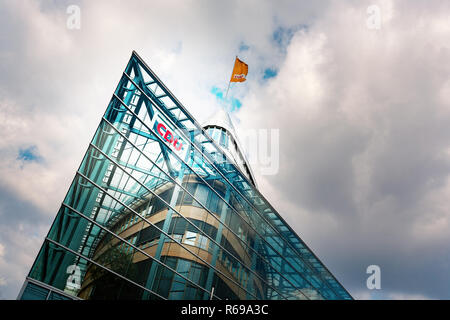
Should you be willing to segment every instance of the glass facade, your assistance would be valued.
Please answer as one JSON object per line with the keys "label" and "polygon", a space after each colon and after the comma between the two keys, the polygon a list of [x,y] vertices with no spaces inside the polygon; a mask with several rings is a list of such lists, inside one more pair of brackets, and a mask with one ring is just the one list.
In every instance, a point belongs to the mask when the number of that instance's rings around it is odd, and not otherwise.
{"label": "glass facade", "polygon": [[134,51],[131,57],[55,219],[24,284],[18,299],[287,299],[353,299],[350,295],[258,191],[250,172],[245,172],[223,151],[235,142],[223,128],[202,127]]}

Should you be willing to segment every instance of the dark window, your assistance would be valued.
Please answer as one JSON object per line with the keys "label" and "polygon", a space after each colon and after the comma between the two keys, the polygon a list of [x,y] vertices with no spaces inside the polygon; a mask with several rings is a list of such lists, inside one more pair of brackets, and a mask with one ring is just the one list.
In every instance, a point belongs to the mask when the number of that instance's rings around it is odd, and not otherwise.
{"label": "dark window", "polygon": [[214,286],[214,294],[218,297],[222,299],[236,300],[240,300],[238,296],[234,293],[222,279],[215,274],[214,275],[214,282],[213,280]]}
{"label": "dark window", "polygon": [[176,218],[172,218],[170,227],[169,228],[169,234],[181,234],[181,235],[185,233],[187,223],[186,220],[185,220],[181,218],[175,217]]}
{"label": "dark window", "polygon": [[136,243],[137,246],[141,245],[141,244],[146,242],[151,241],[159,237],[161,233],[156,227],[162,229],[163,224],[164,220],[155,224],[155,226],[151,225],[146,228],[141,230],[138,235]]}
{"label": "dark window", "polygon": [[25,289],[21,298],[21,300],[46,300],[49,290],[46,289],[32,283],[28,283]]}
{"label": "dark window", "polygon": [[147,278],[149,274],[153,260],[150,258],[143,260],[135,264],[137,272],[137,277],[136,282],[143,286],[146,286]]}
{"label": "dark window", "polygon": [[[198,231],[195,227],[188,223],[185,219],[177,217],[173,217],[171,223],[168,234],[184,234],[186,230],[189,231],[198,233]],[[215,239],[217,232],[217,228],[200,220],[194,219],[188,219],[201,230],[214,239]]]}
{"label": "dark window", "polygon": [[158,288],[158,293],[170,299],[201,299],[204,291],[190,282],[186,281],[181,275],[199,285],[202,287],[205,285],[208,268],[207,267],[192,261],[184,259],[172,257],[163,257],[164,263],[176,270],[178,274],[172,272],[161,266],[158,268],[157,285],[154,287]]}
{"label": "dark window", "polygon": [[[168,205],[161,200],[157,197],[156,196],[151,199],[150,205],[153,206],[151,211],[151,215],[153,215],[163,210],[168,208]],[[159,194],[160,197],[168,203],[170,204],[170,203],[174,188],[171,188]]]}
{"label": "dark window", "polygon": [[52,291],[50,294],[48,301],[49,300],[73,300],[69,298],[60,294],[56,293]]}
{"label": "dark window", "polygon": [[[180,192],[180,195],[178,199],[177,200],[177,205],[182,205],[180,204],[187,205],[192,205],[193,201],[193,197],[186,192]],[[195,190],[197,186],[197,184],[195,183],[186,183],[184,186],[190,194],[195,195]]]}

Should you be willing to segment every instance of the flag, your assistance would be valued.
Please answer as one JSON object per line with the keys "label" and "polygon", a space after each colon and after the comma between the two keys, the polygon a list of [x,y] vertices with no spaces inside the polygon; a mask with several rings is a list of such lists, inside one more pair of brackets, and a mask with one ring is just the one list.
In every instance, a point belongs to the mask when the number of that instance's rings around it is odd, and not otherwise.
{"label": "flag", "polygon": [[236,57],[235,63],[232,74],[230,82],[242,82],[246,80],[246,78],[248,71],[248,65]]}

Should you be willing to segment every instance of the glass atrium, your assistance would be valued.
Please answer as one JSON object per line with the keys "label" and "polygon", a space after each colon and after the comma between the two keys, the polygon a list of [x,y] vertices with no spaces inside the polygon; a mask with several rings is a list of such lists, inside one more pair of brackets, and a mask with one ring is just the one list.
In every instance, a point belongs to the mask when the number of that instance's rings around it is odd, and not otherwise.
{"label": "glass atrium", "polygon": [[202,127],[134,51],[131,57],[63,202],[19,295],[19,299],[282,299],[353,299],[345,289],[259,192],[251,172],[229,128],[213,125]]}

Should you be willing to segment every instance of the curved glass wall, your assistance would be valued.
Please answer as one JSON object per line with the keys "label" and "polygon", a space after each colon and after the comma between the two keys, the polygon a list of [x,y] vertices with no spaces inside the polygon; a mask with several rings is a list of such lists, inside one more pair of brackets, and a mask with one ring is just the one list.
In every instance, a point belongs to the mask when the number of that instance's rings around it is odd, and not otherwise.
{"label": "curved glass wall", "polygon": [[216,142],[233,162],[242,172],[249,181],[255,186],[255,179],[247,162],[242,152],[238,146],[238,144],[235,138],[231,132],[225,128],[217,125],[206,125],[204,128],[206,133]]}

